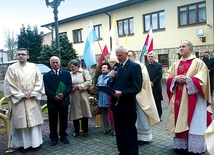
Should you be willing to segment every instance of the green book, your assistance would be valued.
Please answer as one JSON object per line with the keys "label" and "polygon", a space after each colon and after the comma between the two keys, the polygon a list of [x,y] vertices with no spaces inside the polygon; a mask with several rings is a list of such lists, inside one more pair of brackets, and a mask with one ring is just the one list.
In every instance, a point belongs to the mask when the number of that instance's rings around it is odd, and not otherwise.
{"label": "green book", "polygon": [[64,92],[66,89],[66,85],[63,83],[61,81],[56,91],[56,95],[57,95]]}

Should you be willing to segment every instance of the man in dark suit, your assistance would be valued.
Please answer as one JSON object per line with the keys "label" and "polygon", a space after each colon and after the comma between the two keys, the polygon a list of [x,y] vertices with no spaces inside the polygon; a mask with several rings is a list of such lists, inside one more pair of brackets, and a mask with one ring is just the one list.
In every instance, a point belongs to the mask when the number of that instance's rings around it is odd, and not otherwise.
{"label": "man in dark suit", "polygon": [[162,65],[159,63],[155,61],[155,53],[152,51],[147,54],[147,58],[148,62],[146,64],[147,69],[149,74],[152,88],[153,94],[155,101],[158,112],[160,119],[161,120],[162,113],[162,109],[161,102],[163,100],[162,93],[161,78],[162,80]]}
{"label": "man in dark suit", "polygon": [[110,74],[111,78],[109,79],[108,84],[116,91],[112,95],[112,104],[111,109],[112,107],[113,112],[115,127],[117,146],[120,153],[119,155],[138,155],[138,143],[136,126],[135,125],[137,117],[136,108],[136,94],[141,91],[142,81],[142,77],[141,68],[139,64],[133,62],[128,59],[128,48],[124,45],[118,45],[116,49],[116,55],[121,65],[116,71],[112,70]]}
{"label": "man in dark suit", "polygon": [[210,78],[210,84],[211,96],[213,92],[213,82],[214,68],[214,59],[210,57],[210,54],[207,50],[204,55],[204,59],[203,60],[205,63],[208,69]]}
{"label": "man in dark suit", "polygon": [[[70,104],[69,97],[69,93],[71,92],[72,88],[72,82],[70,73],[67,71],[60,69],[60,60],[57,56],[52,56],[50,59],[50,64],[52,68],[52,70],[45,74],[44,73],[43,79],[45,87],[45,92],[47,96],[47,105],[48,109],[49,121],[50,134],[49,136],[51,140],[51,146],[55,146],[58,142],[58,134],[57,130],[58,118],[59,118],[60,125],[59,130],[60,141],[65,144],[69,144],[69,142],[67,138],[67,134],[66,132],[68,120],[68,105]],[[65,90],[62,88],[60,92],[56,93],[57,90],[60,83],[61,82],[66,85],[64,86]]]}
{"label": "man in dark suit", "polygon": [[204,61],[204,56],[205,52],[203,50],[199,50],[199,53],[198,58],[203,61]]}

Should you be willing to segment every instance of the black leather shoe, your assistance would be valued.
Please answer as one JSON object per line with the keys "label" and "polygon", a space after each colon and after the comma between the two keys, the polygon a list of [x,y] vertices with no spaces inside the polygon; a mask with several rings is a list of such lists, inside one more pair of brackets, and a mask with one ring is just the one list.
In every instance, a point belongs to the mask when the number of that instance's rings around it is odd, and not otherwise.
{"label": "black leather shoe", "polygon": [[73,137],[78,137],[79,135],[79,133],[75,133],[74,132]]}
{"label": "black leather shoe", "polygon": [[22,153],[23,153],[27,152],[26,148],[25,150],[24,147],[19,147],[17,150]]}
{"label": "black leather shoe", "polygon": [[42,147],[41,145],[35,148],[32,148],[33,151],[37,151],[43,148]]}
{"label": "black leather shoe", "polygon": [[83,132],[83,137],[88,137],[88,133],[87,132]]}
{"label": "black leather shoe", "polygon": [[116,134],[114,130],[112,133],[112,136],[116,136]]}
{"label": "black leather shoe", "polygon": [[105,131],[102,133],[107,134],[111,132],[111,129]]}
{"label": "black leather shoe", "polygon": [[58,142],[58,141],[53,140],[53,142],[52,140],[50,146],[56,146]]}
{"label": "black leather shoe", "polygon": [[138,145],[144,145],[146,143],[143,141],[139,140],[138,143]]}
{"label": "black leather shoe", "polygon": [[63,138],[61,138],[60,141],[65,144],[69,144],[69,142],[67,138],[65,137]]}

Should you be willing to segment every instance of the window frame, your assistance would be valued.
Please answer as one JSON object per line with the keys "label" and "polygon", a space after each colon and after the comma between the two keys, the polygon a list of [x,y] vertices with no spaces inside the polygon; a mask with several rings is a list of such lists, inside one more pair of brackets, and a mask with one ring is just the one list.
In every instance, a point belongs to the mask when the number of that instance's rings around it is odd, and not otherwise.
{"label": "window frame", "polygon": [[[119,37],[123,37],[127,35],[127,36],[131,36],[134,35],[134,19],[135,18],[132,17],[123,19],[117,21],[118,35]],[[126,22],[127,20],[127,32],[125,32],[125,26],[124,22]],[[120,23],[121,21],[121,25],[120,27]],[[132,22],[132,26],[131,25]],[[121,28],[123,29],[120,29]],[[131,29],[132,28],[132,31]]]}
{"label": "window frame", "polygon": [[[79,29],[77,29],[73,30],[73,42],[74,44],[79,43],[83,43],[82,32],[83,29],[81,28]],[[76,35],[78,36],[75,36]],[[80,38],[79,39],[79,37],[80,37]]]}
{"label": "window frame", "polygon": [[[98,24],[100,25],[96,25],[92,26],[94,27],[94,30],[97,36],[98,40],[102,40],[103,39],[102,34],[102,24]],[[97,32],[96,30],[97,27]]]}
{"label": "window frame", "polygon": [[[178,27],[183,27],[197,25],[206,24],[207,20],[207,16],[206,9],[207,11],[206,2],[204,1],[202,2],[194,3],[186,5],[180,6],[177,8],[178,16]],[[205,18],[204,21],[200,22],[199,16],[200,18],[200,14],[204,13]],[[200,12],[200,8],[199,6],[204,4],[203,10],[201,11]],[[190,15],[195,15],[195,19],[190,18]],[[181,20],[181,15],[183,15],[185,19],[183,20]],[[195,20],[195,22],[192,22],[191,24],[191,20]],[[191,7],[195,7],[195,9],[191,9]],[[182,12],[181,12],[182,10],[181,9],[185,10]],[[196,12],[195,13],[195,14],[192,13]]]}
{"label": "window frame", "polygon": [[[158,62],[162,64],[163,67],[168,67],[169,65],[169,55],[167,54],[158,54]],[[161,58],[162,57],[166,57],[165,61],[167,62],[163,62]]]}
{"label": "window frame", "polygon": [[[165,10],[161,10],[159,11],[153,12],[146,14],[143,15],[143,25],[144,33],[149,31],[151,26],[152,25],[153,32],[154,31],[161,31],[165,30],[166,25],[165,24]],[[152,23],[154,23],[153,18],[154,20],[153,16],[156,15],[158,16],[156,18],[156,27],[154,27],[155,25]],[[162,12],[164,16],[163,19],[164,20],[163,22],[161,16]],[[160,26],[163,25],[162,27]],[[146,19],[147,18],[149,19]]]}
{"label": "window frame", "polygon": [[60,36],[64,35],[67,36],[67,32],[60,32],[59,35]]}

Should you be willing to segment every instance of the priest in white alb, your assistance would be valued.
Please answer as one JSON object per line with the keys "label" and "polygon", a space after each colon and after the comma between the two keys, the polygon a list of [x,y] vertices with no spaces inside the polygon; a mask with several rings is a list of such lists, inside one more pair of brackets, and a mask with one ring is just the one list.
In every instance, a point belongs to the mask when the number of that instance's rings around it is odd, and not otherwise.
{"label": "priest in white alb", "polygon": [[141,145],[152,141],[153,137],[152,135],[152,131],[151,127],[156,124],[160,122],[160,121],[157,109],[155,103],[150,82],[150,79],[146,66],[141,63],[140,62],[140,61],[136,59],[136,54],[134,51],[130,50],[128,53],[128,56],[130,60],[140,64],[143,78],[143,83],[141,91],[136,95],[137,103],[136,105],[137,109],[137,118],[136,125],[138,137],[138,144]]}
{"label": "priest in white alb", "polygon": [[9,66],[6,73],[4,83],[4,97],[11,103],[9,111],[9,117],[11,124],[11,129],[10,136],[8,144],[8,148],[17,148],[21,153],[26,152],[30,148],[37,148],[43,143],[41,125],[43,124],[43,120],[40,102],[41,98],[44,93],[43,83],[41,74],[35,63],[26,62],[29,57],[29,53],[27,49],[22,48],[19,49],[17,55],[19,61]]}

